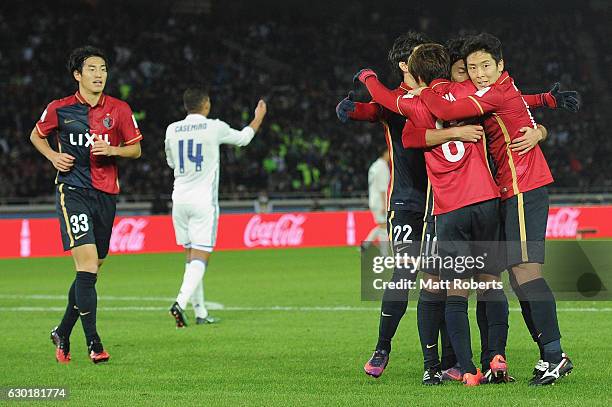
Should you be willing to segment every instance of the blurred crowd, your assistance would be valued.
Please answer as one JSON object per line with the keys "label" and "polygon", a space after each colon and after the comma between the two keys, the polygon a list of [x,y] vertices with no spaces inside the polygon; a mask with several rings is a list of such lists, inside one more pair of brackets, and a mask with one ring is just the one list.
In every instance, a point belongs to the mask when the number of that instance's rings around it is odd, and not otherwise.
{"label": "blurred crowd", "polygon": [[[182,91],[191,84],[205,84],[211,89],[212,117],[223,119],[235,128],[241,128],[250,122],[257,99],[263,97],[268,103],[268,114],[261,131],[247,148],[222,147],[220,192],[222,197],[314,193],[328,197],[355,195],[367,190],[367,167],[377,156],[377,146],[385,142],[380,124],[338,122],[333,108],[353,88],[352,75],[362,67],[374,67],[388,86],[395,87],[400,81],[391,75],[385,56],[395,37],[408,29],[423,31],[439,42],[459,34],[490,31],[503,40],[506,65],[523,93],[545,92],[558,80],[564,89],[580,90],[584,102],[580,114],[538,109],[535,118],[550,129],[544,149],[558,186],[583,190],[611,186],[607,161],[612,149],[610,131],[603,121],[610,114],[607,69],[612,57],[611,43],[600,40],[612,34],[606,15],[586,7],[568,14],[567,10],[550,10],[535,20],[523,10],[488,12],[452,6],[446,13],[417,8],[406,14],[383,8],[374,12],[357,4],[331,16],[320,11],[276,13],[228,10],[214,0],[211,14],[176,14],[170,6],[144,7],[142,2],[92,2],[34,1],[0,6],[0,63],[2,108],[0,112],[0,199],[47,196],[53,193],[54,168],[30,145],[29,134],[49,101],[73,93],[77,87],[64,65],[71,48],[88,43],[102,47],[111,59],[107,93],[126,100],[134,111],[144,137],[142,159],[120,163],[120,180],[124,195],[153,197],[172,193],[172,172],[166,167],[163,146],[166,125],[183,118]],[[358,88],[358,97],[367,102],[366,94]]]}

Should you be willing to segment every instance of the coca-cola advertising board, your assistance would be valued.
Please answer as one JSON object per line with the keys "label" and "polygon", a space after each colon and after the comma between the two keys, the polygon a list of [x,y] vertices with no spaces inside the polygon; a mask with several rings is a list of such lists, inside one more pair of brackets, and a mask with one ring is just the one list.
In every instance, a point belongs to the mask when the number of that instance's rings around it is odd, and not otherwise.
{"label": "coca-cola advertising board", "polygon": [[[269,248],[354,246],[359,244],[376,225],[369,211],[343,211],[339,212],[306,212],[259,214],[225,214],[220,216],[215,250],[235,250]],[[116,218],[110,244],[110,254],[176,252],[183,250],[176,245],[171,216],[134,216]],[[0,258],[37,257],[58,256],[64,254],[61,244],[58,219],[12,219],[0,220],[3,239],[0,248]],[[546,235],[549,239],[570,238],[612,238],[612,206],[576,206],[550,208]]]}

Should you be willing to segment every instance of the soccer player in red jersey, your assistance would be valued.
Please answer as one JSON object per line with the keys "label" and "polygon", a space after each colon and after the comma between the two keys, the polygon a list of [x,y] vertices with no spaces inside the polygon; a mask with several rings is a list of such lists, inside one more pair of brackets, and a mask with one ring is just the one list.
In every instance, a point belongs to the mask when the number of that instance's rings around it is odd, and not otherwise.
{"label": "soccer player in red jersey", "polygon": [[[532,323],[541,349],[541,359],[536,366],[530,385],[547,385],[570,373],[573,368],[571,361],[562,350],[554,295],[541,274],[541,266],[544,262],[544,245],[549,203],[546,186],[554,181],[540,147],[536,145],[524,154],[516,153],[512,148],[513,142],[521,135],[520,129],[524,127],[535,127],[528,105],[504,67],[500,40],[491,35],[484,33],[467,39],[463,49],[470,78],[478,90],[474,94],[451,103],[429,88],[422,89],[421,98],[435,115],[444,120],[458,120],[481,116],[489,139],[489,148],[497,167],[496,181],[500,189],[508,262],[519,298],[527,307],[523,314],[527,325]],[[577,111],[579,106],[577,99],[566,106],[568,110]]]}
{"label": "soccer player in red jersey", "polygon": [[[142,136],[128,104],[103,93],[107,78],[107,59],[102,51],[89,45],[72,51],[68,63],[69,71],[79,85],[75,94],[50,102],[31,133],[30,139],[38,151],[49,160],[58,172],[56,178],[56,204],[64,250],[70,250],[76,267],[76,276],[68,291],[68,304],[60,325],[51,331],[51,339],[56,347],[56,360],[61,363],[67,363],[71,360],[70,349],[70,334],[80,316],[86,339],[90,359],[95,363],[107,361],[110,356],[104,349],[96,328],[97,295],[95,286],[99,269],[108,253],[119,185],[116,157],[136,159],[141,155],[140,143]],[[50,136],[55,136],[59,151],[55,151],[46,140]]]}
{"label": "soccer player in red jersey", "polygon": [[[488,167],[484,139],[474,143],[449,142],[424,150],[428,176],[433,188],[438,242],[441,255],[478,255],[477,248],[462,243],[475,242],[494,242],[499,240],[498,203],[499,192]],[[467,316],[467,297],[470,290],[450,287],[446,307],[446,322],[453,347],[463,371],[464,384],[479,385],[483,374],[473,365],[469,332],[469,322]],[[372,71],[367,70],[360,75],[360,80],[366,84],[375,101],[406,116],[413,126],[427,128],[442,127],[420,99],[409,94],[393,100],[393,95],[381,85]],[[440,76],[448,76],[450,69],[449,57],[444,47],[438,44],[425,44],[416,48],[410,58],[408,66],[411,73],[422,85]],[[497,297],[490,301],[491,306],[505,306],[505,312],[496,313],[501,321],[490,319],[488,329],[493,335],[490,342],[499,346],[496,354],[503,355],[505,351],[505,341],[507,334],[507,301],[502,290],[495,290]],[[461,279],[468,280],[477,272],[480,279],[484,273],[488,274],[487,281],[497,281],[503,266],[491,264],[484,270],[464,270],[458,273],[446,267],[441,268],[443,280]],[[478,179],[480,182],[461,182],[468,179]],[[506,329],[495,329],[501,325]]]}
{"label": "soccer player in red jersey", "polygon": [[[343,122],[350,120],[377,122],[381,123],[385,131],[386,141],[390,149],[391,179],[388,196],[388,231],[394,247],[401,245],[401,249],[415,250],[414,255],[418,254],[423,228],[423,214],[425,206],[427,183],[426,174],[422,152],[417,150],[405,150],[402,145],[402,129],[406,119],[376,103],[364,103],[354,102],[351,95],[339,103],[336,109],[339,119]],[[407,306],[408,289],[389,289],[384,292],[381,308],[378,342],[374,353],[364,367],[366,374],[379,378],[387,365],[391,348],[391,342]],[[417,85],[408,71],[406,62],[414,47],[428,41],[421,34],[409,32],[396,39],[389,53],[389,59],[394,69],[401,74],[403,82],[392,92],[399,97]],[[442,142],[453,139],[474,140],[480,137],[482,130],[480,126],[464,126],[451,129],[430,130],[419,129],[427,139]],[[406,270],[397,269],[392,276],[393,281],[399,281],[404,278],[415,280],[416,272],[407,276]],[[429,348],[427,352],[431,360],[439,363],[437,348]],[[441,379],[433,374],[423,381],[427,384],[439,384]],[[442,359],[448,358],[448,367],[455,365],[455,356],[442,354]],[[430,317],[419,316],[419,326]],[[419,306],[418,315],[422,314],[424,310]],[[422,345],[425,353],[426,343]],[[402,243],[411,240],[410,244]],[[418,298],[421,305],[422,298]]]}

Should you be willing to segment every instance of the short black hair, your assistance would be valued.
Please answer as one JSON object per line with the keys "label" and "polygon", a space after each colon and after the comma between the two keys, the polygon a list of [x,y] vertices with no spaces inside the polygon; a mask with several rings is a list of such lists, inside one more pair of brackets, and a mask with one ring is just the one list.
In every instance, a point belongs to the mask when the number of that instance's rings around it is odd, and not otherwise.
{"label": "short black hair", "polygon": [[87,45],[74,49],[70,54],[67,65],[67,68],[70,74],[73,74],[75,70],[82,74],[83,63],[86,59],[90,57],[99,57],[103,59],[108,68],[108,60],[105,54],[102,50],[98,48],[93,46]]}
{"label": "short black hair", "polygon": [[467,57],[474,52],[482,51],[491,54],[496,63],[503,59],[501,40],[489,33],[484,32],[479,34],[471,36],[466,39],[462,49],[463,57],[467,65]]}
{"label": "short black hair", "polygon": [[451,66],[461,59],[464,59],[464,56],[462,52],[462,49],[466,41],[466,37],[461,36],[450,39],[446,43],[446,48],[449,54],[450,60],[450,64]]}
{"label": "short black hair", "polygon": [[196,112],[200,111],[203,105],[209,98],[209,94],[207,90],[201,87],[191,87],[187,88],[183,94],[183,99],[184,107],[188,113]]}
{"label": "short black hair", "polygon": [[410,74],[418,81],[420,79],[428,85],[435,79],[440,78],[448,79],[450,72],[450,60],[449,55],[445,47],[440,44],[432,43],[428,43],[419,46],[415,49],[410,57],[408,66]]}
{"label": "short black hair", "polygon": [[391,70],[399,75],[401,79],[403,77],[403,73],[399,67],[399,62],[406,62],[407,64],[408,59],[415,47],[419,45],[431,42],[431,41],[425,34],[413,31],[409,31],[396,38],[388,54],[388,59],[391,65]]}

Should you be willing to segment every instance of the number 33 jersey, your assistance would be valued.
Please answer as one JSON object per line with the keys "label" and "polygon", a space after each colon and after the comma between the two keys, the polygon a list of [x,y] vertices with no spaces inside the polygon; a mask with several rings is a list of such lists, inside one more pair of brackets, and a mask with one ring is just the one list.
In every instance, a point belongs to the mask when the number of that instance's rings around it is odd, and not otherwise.
{"label": "number 33 jersey", "polygon": [[[486,142],[484,138],[475,143],[456,141],[447,142],[424,150],[427,174],[433,190],[434,198],[434,215],[445,213],[476,203],[495,198],[500,196],[499,190],[491,174],[487,158]],[[402,101],[397,101],[403,114],[411,120],[414,127],[425,128],[441,128],[443,123],[435,118],[420,98],[408,94],[404,96]],[[456,82],[444,82],[434,88],[435,92],[442,95],[448,100],[452,101],[465,95],[454,95],[453,92],[462,91]],[[408,124],[403,130],[408,132]]]}
{"label": "number 33 jersey", "polygon": [[219,144],[230,144],[240,146],[247,146],[253,138],[255,133],[251,127],[246,127],[240,131],[233,129],[223,121],[216,119],[211,119],[199,114],[188,114],[185,119],[171,124],[166,128],[165,151],[168,164],[174,171],[175,178],[172,198],[174,203],[195,203],[218,206],[218,191],[220,164]]}
{"label": "number 33 jersey", "polygon": [[40,137],[45,138],[52,135],[56,135],[59,151],[74,156],[74,166],[67,172],[58,172],[56,179],[56,184],[64,183],[71,186],[97,190],[111,194],[119,194],[118,170],[115,157],[91,154],[91,150],[96,140],[102,140],[112,146],[131,145],[139,142],[143,139],[130,107],[126,102],[107,95],[102,94],[96,106],[90,106],[78,91],[73,95],[53,101],[49,104],[36,124],[36,128]]}

